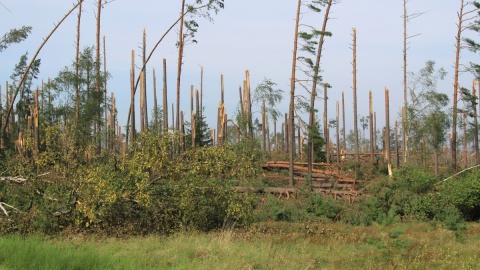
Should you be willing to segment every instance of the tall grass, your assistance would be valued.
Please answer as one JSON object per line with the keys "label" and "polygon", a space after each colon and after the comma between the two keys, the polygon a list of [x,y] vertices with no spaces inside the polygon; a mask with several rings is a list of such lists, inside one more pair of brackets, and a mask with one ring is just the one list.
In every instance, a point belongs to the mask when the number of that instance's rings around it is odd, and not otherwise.
{"label": "tall grass", "polygon": [[57,243],[53,240],[47,241],[40,237],[29,237],[25,239],[18,236],[8,236],[10,237],[0,238],[0,266],[6,269],[99,269],[109,269],[114,268],[114,261],[110,258],[100,255],[95,247],[88,243]]}
{"label": "tall grass", "polygon": [[478,269],[480,233],[480,223],[469,223],[463,241],[459,241],[453,232],[432,224],[420,223],[397,224],[392,226],[353,226],[336,223],[284,223],[275,222],[271,223],[258,223],[248,230],[240,231],[228,231],[206,234],[180,234],[168,237],[156,237],[120,239],[106,238],[100,240],[80,238],[50,240],[37,237],[28,237],[24,239],[17,237],[0,238],[0,269],[70,269],[392,269],[396,268],[421,269]]}

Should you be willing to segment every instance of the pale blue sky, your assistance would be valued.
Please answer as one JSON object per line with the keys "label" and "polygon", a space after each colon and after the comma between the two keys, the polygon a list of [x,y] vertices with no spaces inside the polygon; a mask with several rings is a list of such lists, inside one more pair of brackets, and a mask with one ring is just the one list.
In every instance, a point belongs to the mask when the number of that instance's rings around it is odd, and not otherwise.
{"label": "pale blue sky", "polygon": [[[214,23],[199,19],[200,27],[197,36],[198,44],[189,45],[185,51],[182,79],[182,109],[189,109],[190,84],[199,89],[200,77],[200,65],[204,67],[204,102],[208,123],[213,127],[215,122],[218,102],[220,98],[220,73],[225,75],[226,103],[228,115],[232,118],[238,102],[238,89],[244,78],[246,69],[250,69],[251,83],[253,89],[266,77],[277,83],[279,88],[285,90],[285,98],[278,108],[284,113],[287,109],[293,42],[294,21],[297,0],[254,0],[226,1],[224,10],[214,17]],[[368,91],[373,90],[375,98],[374,108],[378,116],[377,127],[383,126],[384,104],[384,87],[390,88],[392,126],[403,101],[402,72],[403,0],[344,0],[332,7],[332,14],[327,29],[333,33],[332,37],[326,39],[322,64],[323,78],[333,86],[329,93],[329,118],[334,118],[335,102],[341,100],[341,91],[345,91],[347,119],[352,118],[352,70],[351,29],[357,27],[357,66],[358,112],[360,116],[368,114]],[[102,36],[106,35],[107,67],[113,78],[108,82],[109,90],[116,93],[120,124],[125,126],[129,97],[129,75],[131,50],[135,49],[139,55],[143,28],[147,29],[147,51],[151,48],[179,14],[181,1],[167,0],[139,0],[135,1],[117,0],[105,6],[102,12]],[[460,1],[450,0],[423,0],[409,2],[409,12],[427,12],[409,24],[409,34],[421,34],[410,41],[408,71],[418,71],[427,60],[435,60],[438,67],[444,67],[448,73],[446,80],[439,84],[439,90],[451,96],[453,92],[453,67],[455,56],[454,47],[457,17]],[[0,6],[0,34],[25,25],[33,26],[33,32],[27,40],[20,44],[12,46],[0,54],[0,81],[3,89],[21,55],[27,51],[32,55],[53,27],[73,5],[75,1],[63,0],[0,0],[8,9]],[[43,49],[39,56],[42,60],[40,79],[54,78],[62,68],[73,63],[75,54],[76,10],[60,27]],[[151,75],[153,66],[157,71],[158,89],[161,89],[162,58],[167,58],[168,72],[169,105],[174,102],[177,55],[175,44],[177,33],[173,30],[158,48],[148,66],[148,88],[152,92]],[[86,0],[83,7],[81,47],[90,46],[95,42],[95,0]],[[310,13],[304,7],[303,22],[320,27],[324,16]],[[480,61],[477,55],[464,51],[462,55],[463,64]],[[472,74],[461,74],[461,85],[469,87],[473,78]],[[317,109],[323,112],[323,101],[318,101]],[[308,95],[299,86],[297,94]],[[354,127],[349,123],[347,130]]]}

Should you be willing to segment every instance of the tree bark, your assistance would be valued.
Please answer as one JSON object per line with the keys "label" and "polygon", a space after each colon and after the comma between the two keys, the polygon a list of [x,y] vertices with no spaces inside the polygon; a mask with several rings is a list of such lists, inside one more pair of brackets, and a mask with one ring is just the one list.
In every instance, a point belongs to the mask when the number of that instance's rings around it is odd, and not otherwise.
{"label": "tree bark", "polygon": [[352,61],[353,69],[353,92],[354,120],[354,126],[355,148],[355,162],[358,166],[359,160],[359,147],[358,136],[357,105],[357,85],[356,73],[357,69],[356,50],[356,28],[353,28],[353,63]]}
{"label": "tree bark", "polygon": [[[477,108],[478,107],[474,106],[474,142],[475,160],[475,164],[478,165],[480,164],[479,144],[478,141],[478,121]],[[474,94],[473,95],[477,101],[478,102],[475,85],[475,81],[474,80],[472,92]],[[480,81],[476,80],[477,83]],[[480,88],[480,83],[478,85]]]}
{"label": "tree bark", "polygon": [[[168,109],[167,90],[167,65],[166,60],[167,59],[163,58],[163,131],[165,135],[168,131]],[[173,111],[172,113],[172,118],[173,116]]]}
{"label": "tree bark", "polygon": [[75,79],[75,91],[76,95],[75,102],[75,123],[76,127],[78,125],[79,113],[79,79],[78,81],[79,75],[79,68],[80,40],[80,36],[82,8],[82,2],[84,1],[79,1],[78,11],[77,24],[76,46],[76,58]]}
{"label": "tree bark", "polygon": [[389,102],[389,92],[388,88],[385,88],[385,112],[386,118],[385,137],[385,152],[387,165],[388,167],[389,175],[391,175],[391,164],[390,145],[390,131]]}
{"label": "tree bark", "polygon": [[[181,78],[182,64],[183,58],[184,40],[183,33],[184,21],[184,17],[182,16],[180,20],[179,38],[178,45],[178,54],[177,73],[176,106],[176,130],[180,130],[180,96]],[[184,13],[185,7],[185,0],[182,0],[181,15],[185,14]]]}
{"label": "tree bark", "polygon": [[454,78],[453,101],[453,112],[452,127],[451,150],[451,159],[452,164],[451,164],[453,172],[457,172],[457,112],[458,99],[457,97],[459,85],[459,73],[461,42],[462,26],[463,22],[464,8],[465,7],[464,0],[461,0],[460,10],[458,14],[458,20],[457,27],[456,44],[455,46],[456,50],[454,72]]}
{"label": "tree bark", "polygon": [[290,147],[289,160],[290,164],[289,165],[289,183],[292,187],[295,184],[294,179],[294,167],[295,143],[294,120],[295,85],[296,79],[295,73],[296,73],[297,48],[298,38],[298,33],[300,16],[301,6],[302,0],[298,0],[297,10],[295,24],[294,40],[294,44],[292,62],[292,69],[290,81],[290,87],[291,85],[290,94],[289,117],[289,123],[290,127],[289,130],[290,142],[289,149]]}
{"label": "tree bark", "polygon": [[[314,68],[313,79],[310,102],[309,125],[310,129],[315,125],[314,118],[315,111],[314,106],[315,106],[316,90],[319,74],[321,57],[322,54],[324,41],[327,22],[328,22],[330,9],[333,2],[333,0],[329,0],[327,4],[327,8],[326,9],[322,26],[322,33],[320,36],[316,57],[316,60]],[[308,161],[308,167],[309,173],[311,173],[314,154],[314,146],[312,136],[309,136],[308,145],[308,151],[307,155]],[[309,134],[313,131],[309,130]]]}

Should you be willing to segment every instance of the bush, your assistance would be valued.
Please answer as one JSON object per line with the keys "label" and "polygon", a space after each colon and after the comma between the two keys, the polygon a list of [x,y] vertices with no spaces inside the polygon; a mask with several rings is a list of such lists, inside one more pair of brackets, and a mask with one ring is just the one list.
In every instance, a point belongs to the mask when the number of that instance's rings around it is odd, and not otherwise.
{"label": "bush", "polygon": [[451,179],[442,184],[439,194],[439,199],[443,205],[453,205],[458,209],[467,220],[474,221],[480,219],[480,171],[467,174],[464,176]]}

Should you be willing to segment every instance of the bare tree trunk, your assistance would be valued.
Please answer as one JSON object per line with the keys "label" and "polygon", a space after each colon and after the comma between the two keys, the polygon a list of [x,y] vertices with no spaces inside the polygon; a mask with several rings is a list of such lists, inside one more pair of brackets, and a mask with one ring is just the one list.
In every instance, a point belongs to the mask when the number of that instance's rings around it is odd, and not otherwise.
{"label": "bare tree trunk", "polygon": [[328,93],[327,93],[329,86],[326,82],[324,85],[324,110],[323,117],[324,131],[324,135],[326,143],[325,146],[326,158],[326,162],[329,163],[330,163],[330,159],[329,142],[330,140],[328,130],[328,118],[327,114],[328,98]]}
{"label": "bare tree trunk", "polygon": [[295,141],[294,124],[294,113],[295,91],[295,87],[296,77],[295,75],[296,69],[297,51],[298,33],[301,6],[302,0],[298,0],[296,19],[295,23],[294,44],[292,62],[292,72],[290,80],[291,89],[290,90],[290,97],[289,114],[290,133],[290,138],[289,169],[289,183],[292,187],[295,184],[293,171],[294,169]]}
{"label": "bare tree trunk", "polygon": [[463,22],[464,8],[467,4],[464,4],[464,0],[461,0],[460,10],[458,13],[458,17],[456,41],[456,50],[454,72],[454,79],[453,102],[453,108],[452,131],[451,147],[452,169],[455,172],[457,172],[457,113],[457,109],[458,101],[457,96],[459,85],[459,71],[460,59],[461,41],[461,37],[463,29]]}
{"label": "bare tree trunk", "polygon": [[345,104],[344,93],[342,90],[342,130],[343,144],[343,148],[346,152],[346,134],[345,117]]}
{"label": "bare tree trunk", "polygon": [[266,128],[265,111],[265,101],[263,98],[262,105],[262,149],[265,153],[266,149]]}
{"label": "bare tree trunk", "polygon": [[376,112],[373,113],[374,117],[374,135],[373,133],[374,141],[374,148],[376,151],[377,147],[377,132],[376,121],[377,123],[376,116]]}
{"label": "bare tree trunk", "polygon": [[79,70],[80,38],[81,19],[82,9],[82,2],[84,1],[79,1],[78,11],[77,24],[76,46],[76,57],[75,78],[75,90],[76,94],[75,103],[75,124],[77,127],[79,116]]}
{"label": "bare tree trunk", "polygon": [[404,13],[403,18],[403,24],[404,28],[403,37],[403,77],[404,99],[404,104],[405,110],[402,118],[402,137],[403,139],[402,144],[404,164],[408,163],[407,162],[408,150],[408,143],[407,120],[408,113],[407,109],[408,107],[407,86],[407,22],[408,18],[407,11],[407,4],[408,0],[403,0],[403,9]]}
{"label": "bare tree trunk", "polygon": [[197,105],[198,116],[201,117],[198,119],[203,119],[203,66],[201,66],[200,86],[200,101],[199,106]]}
{"label": "bare tree trunk", "polygon": [[337,156],[337,164],[340,164],[340,149],[341,149],[340,145],[340,141],[339,130],[340,130],[339,125],[339,111],[340,105],[338,101],[336,103],[336,139],[337,153],[336,158]]}
{"label": "bare tree trunk", "polygon": [[467,118],[466,114],[463,114],[463,135],[464,143],[463,147],[464,153],[464,166],[467,167],[468,165],[468,157],[467,140],[467,131],[466,133],[467,125]]}
{"label": "bare tree trunk", "polygon": [[[2,96],[2,88],[0,84],[0,149],[2,149],[4,148],[4,144],[3,139],[4,141],[3,134],[3,126],[4,122],[3,117],[3,112]],[[8,94],[5,96],[8,97]]]}
{"label": "bare tree trunk", "polygon": [[290,137],[288,119],[288,115],[289,114],[285,113],[284,124],[284,134],[285,148],[285,152],[288,153],[289,153],[289,151],[290,143],[289,145]]}
{"label": "bare tree trunk", "polygon": [[375,161],[374,152],[374,141],[373,118],[373,100],[372,91],[370,91],[369,94],[369,124],[370,122],[369,129],[370,147],[370,158],[372,163],[376,162]]}
{"label": "bare tree trunk", "polygon": [[143,67],[142,72],[143,76],[142,81],[143,79],[143,88],[142,92],[143,98],[143,109],[142,107],[143,113],[144,129],[148,131],[148,107],[147,94],[146,96],[147,89],[146,62],[146,29],[144,29],[143,36],[142,57],[142,61]]}
{"label": "bare tree trunk", "polygon": [[274,123],[273,122],[274,126],[274,152],[277,153],[278,153],[278,142],[277,129],[276,125],[277,123],[275,118],[273,119]]}
{"label": "bare tree trunk", "polygon": [[270,134],[269,123],[268,118],[269,120],[268,115],[265,120],[266,120],[266,134],[267,142],[266,140],[267,146],[267,150],[269,155],[271,152],[271,147]]}
{"label": "bare tree trunk", "polygon": [[353,63],[352,61],[353,69],[353,96],[354,102],[353,100],[354,112],[354,125],[355,147],[355,162],[358,166],[359,162],[359,152],[358,131],[357,110],[357,89],[356,82],[357,84],[356,73],[357,69],[356,64],[356,28],[353,28]]}
{"label": "bare tree trunk", "polygon": [[154,103],[154,113],[153,126],[153,130],[155,134],[159,133],[159,126],[158,111],[157,96],[156,77],[155,70],[154,67],[152,71],[153,75],[153,85]]}
{"label": "bare tree trunk", "polygon": [[103,57],[104,79],[103,84],[104,82],[104,118],[105,124],[104,122],[105,134],[105,149],[107,149],[109,144],[108,143],[108,124],[107,117],[108,119],[107,106],[107,78],[106,73],[107,75],[107,71],[106,62],[107,64],[106,57],[106,38],[107,37],[103,36]]}
{"label": "bare tree trunk", "polygon": [[[131,126],[131,132],[130,136],[132,143],[135,139],[136,134],[135,119],[135,81],[134,83],[135,77],[135,52],[136,51],[132,50],[131,55],[131,99],[130,110],[132,114],[130,126]],[[128,134],[127,136],[127,146],[128,144]]]}
{"label": "bare tree trunk", "polygon": [[[95,66],[96,78],[95,82],[96,92],[99,93],[100,91],[100,83],[101,85],[100,76],[100,44],[101,22],[101,16],[102,4],[102,0],[98,0],[97,5],[96,31],[96,57]],[[97,151],[100,151],[101,147],[100,131],[101,129],[101,114],[99,109],[99,113],[98,118],[95,125],[96,127],[94,133],[95,131],[95,135],[97,142]],[[101,102],[100,99],[97,105],[100,109],[101,106]]]}
{"label": "bare tree trunk", "polygon": [[[476,165],[479,165],[480,163],[479,144],[478,141],[478,121],[477,108],[478,107],[474,106],[474,143],[475,159]],[[475,81],[474,80],[472,92],[474,97],[477,98],[475,85]],[[478,83],[479,81],[477,80],[476,82]],[[479,84],[479,88],[480,86],[480,82]]]}
{"label": "bare tree trunk", "polygon": [[385,138],[385,144],[386,158],[389,174],[390,175],[392,174],[391,165],[390,145],[390,128],[389,109],[389,92],[388,88],[385,88],[385,111],[386,119]]}
{"label": "bare tree trunk", "polygon": [[[328,0],[327,7],[325,13],[319,42],[316,56],[316,60],[314,68],[313,81],[310,101],[309,124],[310,129],[315,125],[314,119],[315,109],[314,109],[316,94],[316,89],[319,76],[318,75],[320,68],[320,64],[324,41],[327,22],[328,22],[330,9],[332,4],[333,0]],[[308,174],[311,175],[313,166],[314,146],[312,136],[309,136],[308,145],[308,151],[307,155],[308,159]],[[309,130],[309,134],[313,131]]]}
{"label": "bare tree trunk", "polygon": [[144,111],[145,103],[144,96],[143,94],[145,90],[144,79],[145,76],[144,71],[140,71],[140,131],[143,132],[145,131],[145,116]]}
{"label": "bare tree trunk", "polygon": [[194,87],[195,86],[191,85],[191,95],[190,99],[191,103],[190,110],[191,108],[191,144],[192,148],[195,148],[195,124],[194,107]]}
{"label": "bare tree trunk", "polygon": [[[39,129],[39,98],[38,100],[39,91],[38,86],[37,88],[34,95],[35,102],[33,112],[33,121],[34,141],[34,151],[35,155],[37,155],[39,151],[40,142]],[[1,98],[1,93],[0,96]],[[1,105],[0,108],[1,110]],[[1,120],[1,115],[0,118]]]}
{"label": "bare tree trunk", "polygon": [[163,132],[166,134],[168,131],[168,109],[167,90],[167,67],[166,60],[167,59],[163,58]]}
{"label": "bare tree trunk", "polygon": [[395,122],[395,140],[395,146],[396,164],[396,165],[397,170],[400,166],[400,161],[399,148],[398,139],[399,141],[398,130],[398,124],[396,120]]}
{"label": "bare tree trunk", "polygon": [[[36,58],[45,44],[47,43],[49,39],[62,23],[84,0],[79,0],[79,2],[71,9],[65,15],[54,27],[52,31],[49,34],[43,41],[39,48],[38,48],[24,72],[16,88],[15,93],[13,93],[13,88],[11,94],[11,100],[6,113],[6,122],[3,127],[4,134],[10,122],[10,117],[12,117],[12,123],[14,118],[12,113],[14,102],[18,94],[19,90],[23,84],[32,65],[36,59]],[[7,84],[7,90],[8,88],[8,82]]]}
{"label": "bare tree trunk", "polygon": [[[177,77],[177,91],[176,104],[177,108],[176,109],[177,113],[176,118],[177,116],[176,129],[179,130],[180,128],[180,93],[181,79],[181,75],[183,59],[184,39],[183,34],[184,20],[182,15],[180,22],[179,37],[178,45],[179,51],[178,50]],[[185,11],[185,0],[182,0],[181,14],[183,15]]]}

